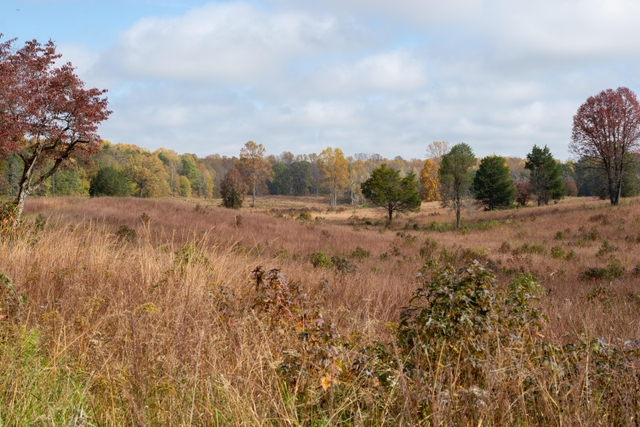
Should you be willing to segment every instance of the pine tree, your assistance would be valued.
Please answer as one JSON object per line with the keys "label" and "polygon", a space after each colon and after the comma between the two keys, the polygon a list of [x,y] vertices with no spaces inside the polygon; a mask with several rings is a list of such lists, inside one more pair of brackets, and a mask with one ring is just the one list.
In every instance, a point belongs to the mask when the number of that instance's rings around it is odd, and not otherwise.
{"label": "pine tree", "polygon": [[534,145],[532,152],[528,154],[525,168],[531,171],[530,178],[532,193],[536,196],[539,207],[543,204],[547,205],[551,199],[558,200],[564,196],[565,192],[562,182],[561,171],[561,167],[554,159],[548,147],[540,148]]}
{"label": "pine tree", "polygon": [[491,210],[508,207],[512,205],[516,197],[516,190],[510,175],[510,171],[503,157],[493,155],[483,158],[475,175],[473,185],[476,200],[487,210]]}

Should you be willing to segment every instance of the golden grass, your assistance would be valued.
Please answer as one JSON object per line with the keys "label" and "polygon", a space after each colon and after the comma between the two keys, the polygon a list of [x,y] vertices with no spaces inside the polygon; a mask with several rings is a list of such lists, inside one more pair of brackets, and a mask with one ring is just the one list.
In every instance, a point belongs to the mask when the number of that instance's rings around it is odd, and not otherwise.
{"label": "golden grass", "polygon": [[[326,213],[321,199],[259,198],[257,207],[235,211],[182,200],[144,200],[129,198],[29,199],[26,209],[28,222],[41,214],[48,222],[42,231],[0,241],[0,273],[6,274],[26,301],[19,314],[4,320],[0,383],[4,391],[0,403],[0,425],[223,425],[456,425],[585,425],[637,423],[631,408],[639,408],[637,359],[628,359],[620,389],[631,395],[616,409],[589,387],[591,362],[575,357],[575,374],[543,370],[519,348],[505,349],[491,359],[496,366],[487,380],[472,387],[457,376],[460,366],[434,364],[421,379],[404,373],[407,360],[394,340],[401,307],[406,306],[417,285],[415,278],[427,255],[462,266],[477,258],[492,265],[499,283],[506,283],[516,270],[530,271],[547,291],[538,304],[550,321],[537,333],[549,343],[560,347],[584,331],[583,343],[597,336],[610,345],[640,340],[640,280],[633,270],[640,262],[640,202],[635,198],[613,208],[597,200],[569,199],[557,205],[463,215],[466,231],[429,231],[453,220],[451,213],[433,204],[424,205],[421,213],[400,216],[390,228],[383,224],[384,213],[370,208]],[[258,267],[280,269],[286,280],[270,290],[257,290],[251,273]],[[625,274],[609,280],[580,280],[580,275],[590,267],[606,267],[614,258],[620,261]],[[317,252],[349,261],[356,271],[342,274],[334,268],[313,268],[310,257]],[[556,259],[550,254],[553,246],[575,253],[573,259]],[[311,208],[312,221],[295,219],[304,208]],[[564,360],[571,357],[565,348],[550,358]],[[357,247],[369,252],[370,256],[352,257]],[[384,385],[378,368],[386,371],[391,380]],[[597,255],[606,239],[613,249]],[[521,247],[542,247],[539,254]],[[384,347],[386,356],[375,352]]]}

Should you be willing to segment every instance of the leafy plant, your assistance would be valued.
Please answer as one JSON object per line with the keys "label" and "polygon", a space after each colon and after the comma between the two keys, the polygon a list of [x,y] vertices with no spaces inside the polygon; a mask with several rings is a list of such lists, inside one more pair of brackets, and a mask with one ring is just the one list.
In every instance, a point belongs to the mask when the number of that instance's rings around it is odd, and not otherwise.
{"label": "leafy plant", "polygon": [[332,265],[332,261],[322,252],[316,252],[311,255],[311,264],[312,262],[314,268],[330,268]]}

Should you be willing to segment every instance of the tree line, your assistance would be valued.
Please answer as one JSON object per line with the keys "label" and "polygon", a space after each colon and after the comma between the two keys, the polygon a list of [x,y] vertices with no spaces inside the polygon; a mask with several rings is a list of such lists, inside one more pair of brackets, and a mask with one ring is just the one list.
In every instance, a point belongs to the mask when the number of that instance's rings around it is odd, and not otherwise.
{"label": "tree line", "polygon": [[[437,141],[428,146],[428,160],[383,159],[379,154],[358,154],[346,158],[341,149],[329,147],[318,154],[295,155],[289,152],[267,156],[265,147],[252,141],[245,143],[237,157],[212,155],[201,158],[193,154],[180,154],[163,148],[152,152],[132,144],[113,144],[101,140],[97,132],[98,125],[110,116],[105,89],[86,89],[70,63],[59,65],[61,57],[52,41],[43,45],[32,39],[20,48],[13,39],[0,43],[0,194],[13,197],[14,218],[19,218],[28,194],[156,197],[173,196],[210,198],[220,194],[226,207],[239,207],[248,193],[254,206],[258,194],[315,195],[326,194],[333,209],[342,198],[356,206],[365,199],[388,209],[390,221],[394,210],[415,209],[415,191],[419,192],[423,201],[439,201],[455,210],[458,227],[463,206],[471,199],[488,210],[511,206],[514,202],[525,205],[532,197],[540,205],[567,195],[596,195],[617,204],[622,197],[638,194],[638,150],[640,146],[640,106],[634,93],[627,88],[609,89],[587,99],[574,116],[569,149],[578,161],[562,163],[554,160],[548,148],[535,146],[525,159],[490,156],[478,161],[469,145],[462,143],[449,147],[447,142]],[[389,202],[395,197],[409,197],[410,203]]]}

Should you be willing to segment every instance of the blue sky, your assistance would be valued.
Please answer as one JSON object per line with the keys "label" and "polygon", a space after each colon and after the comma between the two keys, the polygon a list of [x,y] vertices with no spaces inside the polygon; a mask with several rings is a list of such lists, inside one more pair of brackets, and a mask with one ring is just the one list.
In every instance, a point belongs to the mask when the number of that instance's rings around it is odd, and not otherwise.
{"label": "blue sky", "polygon": [[183,153],[235,155],[248,139],[264,144],[269,153],[312,153],[330,146],[342,148],[347,154],[377,152],[387,157],[424,158],[427,145],[434,140],[469,143],[478,156],[495,154],[525,157],[533,145],[548,145],[556,157],[566,159],[573,115],[582,102],[604,89],[625,86],[640,91],[639,1],[631,0],[454,0],[446,2],[431,0],[270,0],[213,2],[174,0],[3,0],[0,4],[0,30],[6,38],[54,40],[64,60],[71,61],[88,86],[108,89],[112,117],[100,127],[103,139],[136,144],[152,150],[163,146]]}

